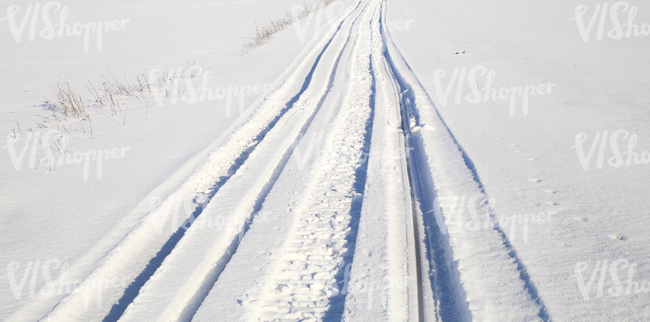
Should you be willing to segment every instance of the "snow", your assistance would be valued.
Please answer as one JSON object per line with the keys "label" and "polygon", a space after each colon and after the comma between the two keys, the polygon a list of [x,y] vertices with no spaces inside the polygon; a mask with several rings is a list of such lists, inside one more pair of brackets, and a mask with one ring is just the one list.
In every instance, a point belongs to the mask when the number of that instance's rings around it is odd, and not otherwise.
{"label": "snow", "polygon": [[[8,268],[0,276],[0,320],[15,321],[235,321],[239,320],[432,321],[641,321],[650,319],[650,274],[648,225],[650,141],[648,96],[650,5],[640,2],[589,3],[553,0],[533,4],[508,0],[402,0],[337,1],[299,21],[242,57],[243,40],[253,37],[258,27],[304,3],[295,0],[91,2],[7,2],[0,28],[4,75],[0,92],[3,99],[0,124],[7,137],[0,152],[0,267]],[[121,97],[116,113],[97,107],[87,84],[128,80],[133,91],[136,75],[146,80],[160,75],[151,92]],[[84,100],[91,121],[51,116],[52,84],[66,78]],[[88,35],[47,35],[47,11],[56,31],[62,11],[72,31],[93,22],[106,26],[101,36],[88,25]],[[177,79],[179,91],[174,98],[174,79],[168,79],[169,98],[160,85],[166,76],[180,70],[194,77]],[[25,16],[39,10],[37,20]]]}

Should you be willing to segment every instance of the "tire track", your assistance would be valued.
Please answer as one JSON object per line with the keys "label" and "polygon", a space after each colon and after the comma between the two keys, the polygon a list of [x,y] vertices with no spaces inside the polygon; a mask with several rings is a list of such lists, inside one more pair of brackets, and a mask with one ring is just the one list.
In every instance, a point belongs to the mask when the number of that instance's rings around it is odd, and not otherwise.
{"label": "tire track", "polygon": [[[354,250],[365,185],[367,164],[363,159],[369,150],[374,114],[374,81],[367,75],[370,65],[367,45],[358,41],[364,39],[361,32],[355,46],[352,60],[355,67],[351,72],[349,95],[344,101],[322,152],[320,168],[313,180],[320,183],[306,192],[297,212],[298,216],[285,244],[285,254],[276,266],[276,272],[267,287],[266,297],[261,301],[257,318],[263,321],[288,320],[340,320],[343,314],[345,297],[345,279],[349,272]],[[362,15],[360,25],[366,24],[367,17]],[[357,53],[361,46],[365,53]],[[356,18],[351,25],[356,24]]]}
{"label": "tire track", "polygon": [[422,274],[421,265],[429,263],[420,254],[423,245],[417,218],[419,216],[416,197],[413,192],[412,175],[409,162],[409,148],[401,122],[400,93],[383,54],[385,47],[381,30],[386,23],[383,11],[383,2],[375,1],[373,6],[374,16],[370,25],[372,48],[370,73],[377,87],[373,94],[376,101],[372,149],[368,162],[368,178],[360,226],[360,233],[366,236],[356,245],[365,251],[355,253],[354,264],[350,276],[350,285],[356,285],[347,295],[345,321],[422,321],[431,316],[436,317],[437,311],[432,303],[433,295],[424,291],[428,281]]}
{"label": "tire track", "polygon": [[[355,48],[343,73],[349,73],[347,95],[329,132],[314,171],[302,175],[309,176],[311,183],[294,198],[288,198],[286,202],[274,200],[275,207],[294,204],[296,209],[290,210],[294,226],[282,237],[286,240],[280,250],[259,247],[274,238],[262,238],[268,229],[258,228],[249,244],[239,258],[233,258],[232,269],[238,271],[247,265],[244,261],[259,261],[268,256],[255,256],[253,252],[283,254],[269,266],[266,281],[260,293],[248,290],[236,299],[240,307],[252,312],[248,317],[241,313],[232,314],[237,306],[221,304],[235,302],[234,298],[224,293],[232,290],[225,281],[216,286],[196,316],[196,321],[209,320],[217,316],[227,316],[231,320],[282,321],[341,321],[346,314],[348,320],[425,320],[424,306],[423,291],[418,291],[419,280],[408,286],[379,284],[396,277],[420,277],[418,249],[395,250],[401,248],[413,249],[421,243],[419,225],[413,224],[415,210],[411,202],[404,150],[390,165],[383,163],[386,156],[376,150],[392,146],[399,150],[406,143],[398,131],[400,121],[398,92],[382,53],[384,48],[379,28],[382,16],[380,2],[368,1],[360,22],[353,29]],[[375,228],[383,229],[384,243],[365,242],[363,251],[357,255],[357,237],[362,215],[367,227],[362,245]],[[229,280],[245,279],[260,268],[241,274],[227,270]],[[396,182],[384,183],[391,187],[380,193],[374,185],[383,183],[389,173]],[[383,211],[388,227],[377,227],[373,218]],[[394,116],[376,115],[377,104],[381,104],[382,112]],[[380,314],[366,313],[381,306]],[[379,301],[373,301],[377,292],[381,292]],[[257,282],[247,284],[260,289]],[[368,253],[375,254],[373,259],[366,258]],[[282,196],[283,187],[274,197]],[[374,125],[379,126],[379,132],[375,134]],[[430,303],[428,307],[435,312],[436,308]],[[394,124],[393,131],[385,122]],[[385,270],[373,265],[389,267]]]}
{"label": "tire track", "polygon": [[[548,312],[514,247],[500,228],[479,232],[444,225],[445,212],[438,209],[437,199],[455,195],[486,194],[472,161],[453,135],[386,31],[386,0],[360,1],[338,20],[331,31],[300,59],[282,85],[260,102],[257,112],[220,143],[220,148],[209,155],[202,166],[174,192],[151,211],[102,260],[83,283],[87,284],[135,272],[139,274],[127,288],[101,294],[73,293],[54,305],[45,320],[89,320],[101,314],[105,321],[184,321],[214,318],[207,308],[203,316],[197,313],[209,294],[221,292],[214,287],[248,231],[283,172],[292,154],[335,89],[345,97],[329,130],[316,167],[308,172],[308,188],[297,192],[293,223],[284,238],[281,255],[270,266],[261,294],[249,310],[257,321],[417,320],[422,321],[516,320],[551,320]],[[367,307],[349,287],[367,280],[388,280],[400,274],[415,278],[415,286],[382,286],[381,311],[371,312],[374,284],[369,284]],[[403,145],[399,159],[386,168],[378,147]],[[216,232],[205,229],[205,219],[224,214],[230,219]],[[109,310],[87,310],[87,304],[105,298],[115,305]],[[375,227],[381,230],[384,242],[365,236]],[[334,83],[337,73],[350,75],[345,85]],[[187,218],[179,218],[179,199],[184,205]],[[381,213],[388,227],[373,222]],[[392,133],[390,126],[401,127],[402,133]],[[393,119],[376,113],[395,113]],[[382,183],[388,187],[382,191],[375,187]],[[486,204],[484,211],[496,218]],[[22,319],[19,311],[12,320]]]}
{"label": "tire track", "polygon": [[[230,180],[208,205],[203,212],[213,215],[220,213],[233,214],[225,230],[216,238],[212,232],[192,226],[176,248],[161,266],[160,270],[145,285],[138,296],[122,316],[121,321],[139,320],[157,315],[157,320],[190,320],[217,279],[244,236],[253,218],[249,215],[241,216],[237,214],[252,214],[258,211],[261,205],[289,158],[291,148],[302,135],[319,109],[323,101],[315,102],[310,98],[328,90],[322,82],[322,75],[333,68],[327,65],[334,61],[329,50],[343,24],[342,21],[313,64],[301,91],[286,104],[293,109],[277,121],[281,126],[272,129],[243,166],[241,171]],[[166,294],[165,299],[160,302],[160,294]],[[329,57],[322,64],[321,57]]]}
{"label": "tire track", "polygon": [[[345,99],[323,149],[320,167],[307,175],[314,176],[312,183],[289,205],[297,205],[289,211],[295,218],[282,247],[265,248],[264,254],[280,253],[279,260],[270,255],[258,256],[270,262],[256,267],[268,270],[261,288],[259,273],[253,283],[239,283],[262,291],[247,291],[236,299],[242,309],[252,312],[246,320],[267,321],[414,320],[425,321],[514,320],[547,320],[548,316],[521,263],[499,229],[483,232],[448,229],[431,212],[436,206],[437,198],[456,193],[464,194],[485,193],[469,159],[433,107],[431,101],[393,44],[385,28],[386,1],[370,0],[358,26],[354,29],[355,45],[348,67],[351,78]],[[391,90],[400,112],[395,111],[404,131],[403,175],[408,184],[406,193],[412,193],[411,210],[399,209],[396,215],[412,216],[408,245],[413,248],[415,269],[396,268],[396,231],[381,231],[390,241],[373,244],[368,236],[358,240],[363,225],[372,226],[374,211],[380,209],[372,205],[382,194],[369,184],[377,184],[376,177],[382,167],[377,165],[375,133],[387,134],[386,121],[376,115],[379,102],[384,105]],[[379,313],[369,312],[377,307],[372,301],[374,283],[366,284],[367,303],[349,288],[354,283],[380,279],[405,270],[414,274],[420,287],[404,291],[396,287],[383,287]],[[213,296],[197,320],[208,320],[224,309],[213,308],[232,296]],[[395,308],[404,303],[417,308],[405,310]],[[225,281],[220,286],[221,292],[229,289]],[[360,156],[366,153],[370,155],[367,163]],[[240,269],[243,265],[240,258],[234,269]],[[376,246],[389,244],[394,246],[381,249]],[[274,201],[274,207],[281,207],[282,202]],[[265,231],[261,228],[256,231],[258,236]],[[364,243],[365,249],[359,249],[359,243]]]}
{"label": "tire track", "polygon": [[[385,57],[391,67],[393,76],[402,93],[401,105],[404,124],[409,138],[409,145],[414,147],[413,168],[417,169],[415,188],[423,215],[423,224],[426,229],[431,282],[442,321],[495,320],[551,320],[546,309],[522,263],[503,231],[496,224],[493,230],[482,232],[450,229],[447,235],[444,219],[430,214],[438,207],[436,199],[455,192],[472,192],[487,196],[471,160],[457,141],[408,65],[395,46],[387,32],[382,30],[387,47]],[[455,253],[462,253],[470,248],[475,255],[457,260]],[[477,296],[485,297],[482,293],[491,295],[481,301],[487,304],[472,305]],[[486,205],[484,210],[494,219],[493,211]],[[485,269],[485,262],[496,264],[494,268]],[[461,183],[459,179],[468,177],[474,180]],[[469,247],[460,247],[459,242],[463,243]],[[476,266],[469,270],[466,265]],[[497,271],[508,271],[504,275]],[[504,307],[503,303],[508,303],[510,307]],[[460,236],[463,240],[455,241]],[[508,311],[504,313],[494,310]]]}
{"label": "tire track", "polygon": [[[272,191],[261,209],[278,210],[283,213],[276,225],[256,225],[236,255],[195,316],[197,322],[227,316],[229,320],[284,321],[337,321],[346,320],[399,321],[540,320],[544,310],[520,275],[521,269],[512,259],[510,249],[505,247],[497,230],[479,233],[450,229],[448,235],[431,211],[436,205],[436,198],[454,193],[471,194],[482,191],[476,179],[460,147],[435,111],[426,94],[393,44],[385,28],[386,1],[368,0],[359,21],[351,30],[354,44],[346,65],[335,65],[332,73],[349,74],[350,79],[343,78],[333,86],[345,96],[334,122],[328,125],[326,144],[319,152],[320,158],[312,170],[283,173],[279,189]],[[398,162],[383,164],[381,146],[395,146],[396,141],[404,147]],[[406,273],[416,279],[415,288],[381,284],[389,278]],[[389,113],[392,104],[396,129],[401,126],[405,137],[390,135],[391,121],[382,113]],[[374,301],[377,292],[381,292],[379,301]],[[392,227],[381,226],[388,221]],[[384,191],[377,185],[387,185]],[[375,232],[381,236],[367,236]],[[279,226],[292,225],[286,229]]]}
{"label": "tire track", "polygon": [[[388,48],[385,49],[383,57],[389,70],[390,78],[399,91],[400,97],[397,103],[399,107],[401,124],[405,137],[405,149],[409,152],[407,157],[409,184],[413,198],[413,216],[416,253],[419,266],[418,271],[418,299],[421,307],[419,317],[420,321],[436,320],[445,321],[464,321],[469,314],[465,303],[464,291],[458,278],[459,274],[453,264],[452,251],[447,236],[440,233],[440,229],[435,222],[428,220],[423,214],[428,213],[428,209],[433,209],[433,201],[427,197],[427,190],[432,191],[434,187],[423,185],[421,177],[423,172],[427,172],[426,167],[417,156],[421,148],[415,141],[412,129],[415,116],[411,110],[413,100],[412,89],[399,82],[396,76],[396,70],[390,56]],[[387,33],[385,23],[381,27],[382,38],[386,44]],[[425,285],[429,286],[427,304],[425,308],[424,290]],[[385,6],[382,11],[382,16],[386,14]],[[429,273],[423,273],[423,266]],[[428,283],[425,283],[425,279],[429,279]]]}
{"label": "tire track", "polygon": [[[184,237],[186,232],[197,218],[204,212],[205,206],[229,180],[240,173],[240,169],[251,154],[280,121],[283,116],[290,113],[300,96],[304,93],[311,82],[315,67],[338,32],[345,17],[344,15],[337,23],[338,27],[330,33],[330,39],[325,38],[317,42],[311,51],[302,56],[302,60],[281,86],[261,101],[256,111],[247,122],[241,125],[231,134],[223,139],[219,149],[210,153],[201,166],[171,194],[161,202],[149,207],[150,211],[141,219],[139,224],[128,232],[122,241],[106,254],[99,265],[89,274],[84,277],[79,287],[81,289],[116,276],[137,276],[126,289],[108,289],[101,292],[74,292],[56,303],[49,304],[52,309],[43,319],[48,321],[97,319],[98,315],[103,316],[105,321],[116,321],[145,283],[158,269],[164,260]],[[40,302],[36,298],[34,304],[13,315],[9,320],[19,321],[24,320],[23,316],[36,306],[46,307],[47,301]],[[102,303],[115,303],[110,310],[100,305]],[[89,303],[98,303],[98,308],[88,307]],[[74,276],[74,265],[68,274]],[[179,214],[180,210],[185,210],[185,215]],[[283,101],[287,104],[276,104]],[[283,98],[289,95],[290,99]],[[302,77],[303,81],[297,81]]]}

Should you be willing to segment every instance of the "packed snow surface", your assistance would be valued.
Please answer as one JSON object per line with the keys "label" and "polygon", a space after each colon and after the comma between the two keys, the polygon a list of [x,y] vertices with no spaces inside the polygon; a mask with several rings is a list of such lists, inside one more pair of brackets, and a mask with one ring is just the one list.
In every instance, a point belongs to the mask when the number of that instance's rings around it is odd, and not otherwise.
{"label": "packed snow surface", "polygon": [[483,0],[341,0],[336,1],[262,0],[126,1],[98,2],[73,1],[5,2],[0,17],[2,64],[0,127],[5,136],[0,148],[0,321],[650,321],[650,59],[650,3],[639,1],[608,2]]}

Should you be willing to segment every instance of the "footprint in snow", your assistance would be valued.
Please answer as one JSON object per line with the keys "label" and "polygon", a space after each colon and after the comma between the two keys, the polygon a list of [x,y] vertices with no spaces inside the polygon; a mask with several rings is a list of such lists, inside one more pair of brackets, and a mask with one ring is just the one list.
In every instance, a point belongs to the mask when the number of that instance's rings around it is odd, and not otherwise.
{"label": "footprint in snow", "polygon": [[609,234],[608,237],[613,240],[624,240],[628,239],[626,237],[619,234]]}

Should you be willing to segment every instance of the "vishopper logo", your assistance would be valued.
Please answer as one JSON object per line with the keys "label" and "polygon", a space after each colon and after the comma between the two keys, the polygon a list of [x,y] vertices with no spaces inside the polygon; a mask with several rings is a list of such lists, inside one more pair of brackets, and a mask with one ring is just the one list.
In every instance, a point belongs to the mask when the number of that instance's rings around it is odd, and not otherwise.
{"label": "vishopper logo", "polygon": [[[443,79],[447,73],[444,69],[438,69],[433,72],[433,83],[436,94],[442,106],[446,107],[448,103],[448,99],[452,89],[456,85],[454,104],[461,104],[466,77],[471,93],[465,96],[465,100],[469,103],[474,104],[479,104],[482,102],[505,100],[509,100],[509,115],[514,118],[517,101],[517,97],[521,97],[522,115],[528,116],[530,96],[541,95],[548,95],[552,94],[552,87],[557,85],[554,83],[550,83],[534,85],[527,85],[507,87],[503,86],[498,89],[493,85],[496,76],[496,72],[482,65],[476,65],[469,69],[465,67],[455,69],[445,88],[442,84]],[[481,87],[477,78],[485,76],[485,86]]]}
{"label": "vishopper logo", "polygon": [[303,139],[307,140],[302,132],[300,133],[298,138],[294,144],[290,148],[292,152],[291,154],[291,158],[296,164],[301,171],[312,166],[317,165],[315,161],[319,159],[320,151],[322,151],[321,147],[323,146],[325,137],[325,131],[320,131],[320,132],[310,135],[308,143],[306,149],[302,150],[300,149],[299,144]]}
{"label": "vishopper logo", "polygon": [[416,20],[412,19],[405,19],[407,20],[402,20],[390,21],[386,22],[386,26],[389,31],[400,31],[409,30],[410,28],[410,23],[412,23]]}
{"label": "vishopper logo", "polygon": [[[299,293],[303,290],[307,289],[330,298],[338,296],[354,295],[358,301],[363,300],[364,294],[366,298],[366,310],[376,309],[377,302],[382,309],[386,309],[390,290],[397,288],[405,289],[416,279],[412,276],[388,277],[381,279],[371,279],[366,277],[355,280],[351,280],[352,263],[345,260],[336,260],[330,256],[320,255],[319,261],[299,260],[292,260],[282,275],[284,281],[277,291],[281,294]],[[311,254],[311,257],[318,257]]]}
{"label": "vishopper logo", "polygon": [[[42,39],[49,40],[56,38],[69,37],[73,36],[78,37],[83,35],[84,40],[83,45],[84,53],[88,53],[89,44],[92,32],[96,39],[96,47],[98,52],[102,52],[103,38],[104,32],[125,30],[126,24],[130,19],[81,23],[77,23],[70,25],[65,23],[70,11],[69,6],[62,6],[58,1],[51,1],[46,3],[41,7],[41,3],[31,4],[28,5],[21,19],[18,15],[21,10],[20,5],[10,5],[7,9],[7,17],[1,20],[7,20],[14,39],[17,44],[21,42],[23,33],[31,14],[31,20],[28,38],[31,43],[36,37],[36,33],[40,15],[44,27],[38,34]],[[58,23],[53,24],[50,14],[55,12],[59,12]],[[58,31],[54,28],[58,26]]]}
{"label": "vishopper logo", "polygon": [[[267,222],[272,212],[266,211],[261,211],[251,214],[242,214],[243,216],[228,214],[213,214],[203,213],[210,200],[208,195],[199,193],[185,196],[172,196],[164,200],[160,197],[156,197],[149,199],[149,213],[152,215],[150,223],[158,234],[162,234],[167,228],[171,234],[181,229],[186,230],[195,226],[200,230],[209,229],[217,231],[221,231],[229,227],[239,226],[237,220],[245,216],[244,225],[249,226],[254,222]],[[240,238],[243,238],[244,231],[242,229]]]}
{"label": "vishopper logo", "polygon": [[[591,275],[582,275],[592,265],[588,262],[578,262],[575,267],[574,272],[578,288],[584,300],[589,300],[595,280],[598,276],[598,285],[596,291],[595,298],[600,298],[608,295],[614,297],[619,297],[625,295],[644,293],[650,293],[650,281],[644,279],[640,282],[635,276],[638,265],[624,258],[620,258],[608,264],[608,260],[598,260],[593,267]],[[607,290],[607,294],[604,293],[606,284],[611,285]],[[607,274],[608,269],[611,282],[607,283],[608,279]],[[620,270],[624,274],[621,282]]]}
{"label": "vishopper logo", "polygon": [[[26,296],[32,298],[38,294],[47,297],[81,293],[85,296],[84,308],[88,308],[90,296],[95,296],[98,309],[102,307],[102,296],[104,289],[111,288],[125,288],[132,279],[128,276],[94,279],[82,284],[82,281],[68,281],[67,276],[69,269],[69,264],[57,259],[49,259],[42,262],[40,260],[30,261],[24,266],[17,262],[12,262],[7,265],[7,275],[3,276],[7,278],[9,286],[15,299],[20,300]],[[28,280],[29,278],[29,288],[25,289]],[[37,291],[39,284],[43,286]]]}
{"label": "vishopper logo", "polygon": [[[307,135],[299,134],[298,139],[294,144],[290,146],[291,154],[291,160],[293,160],[300,171],[323,167],[325,168],[337,166],[353,166],[355,167],[363,165],[371,160],[376,160],[380,163],[382,169],[390,166],[397,160],[401,160],[415,148],[410,147],[408,153],[404,148],[390,149],[374,149],[370,151],[360,150],[344,150],[331,151],[329,155],[325,155],[323,146],[327,137],[325,131],[320,131]],[[307,144],[301,148],[301,140],[305,140]]]}
{"label": "vishopper logo", "polygon": [[[321,27],[328,22],[333,22],[333,18],[340,14],[345,10],[346,6],[342,1],[335,1],[327,6],[324,10],[319,10],[315,13],[309,15],[305,18],[296,20],[293,24],[296,35],[299,41],[303,43],[307,41],[307,34],[310,28],[312,30],[312,35],[311,40],[322,38]],[[414,22],[414,19],[405,19],[407,20],[386,21],[386,28],[390,31],[402,31],[410,29],[410,24]],[[294,17],[298,17],[302,16],[304,12],[311,12],[311,9],[303,5],[296,5],[292,7],[291,14]],[[333,23],[329,30],[329,31],[333,31],[339,26]],[[335,36],[338,37],[343,34],[340,33]]]}
{"label": "vishopper logo", "polygon": [[[291,290],[306,288],[318,288],[322,292],[331,297],[341,294],[347,294],[349,286],[349,280],[352,263],[346,263],[345,259],[339,263],[330,256],[324,255],[299,255],[287,253],[294,259],[290,261],[289,267],[282,274],[288,278],[288,283],[281,287],[280,292],[291,292]],[[309,258],[313,259],[319,256],[318,261],[300,260],[296,258]],[[313,277],[318,280],[317,282],[304,278],[305,274]],[[343,280],[337,280],[336,275],[341,272],[343,273]]]}
{"label": "vishopper logo", "polygon": [[[581,165],[586,172],[590,169],[592,158],[600,141],[598,157],[596,163],[596,168],[602,168],[604,164],[605,153],[608,144],[612,155],[607,161],[608,165],[615,168],[619,168],[624,165],[627,166],[643,164],[650,164],[650,152],[644,150],[641,154],[634,152],[638,137],[636,134],[631,134],[622,128],[613,132],[609,135],[608,131],[600,132],[596,133],[590,146],[586,145],[589,149],[585,155],[586,148],[582,145],[588,140],[589,135],[585,133],[578,133],[575,138],[575,145],[570,148],[575,148]],[[627,140],[627,150],[622,153],[619,147],[619,140],[623,141]]]}
{"label": "vishopper logo", "polygon": [[366,294],[366,309],[369,311],[376,308],[375,303],[378,303],[381,309],[386,309],[388,304],[389,292],[393,289],[397,288],[406,289],[410,283],[414,283],[415,277],[413,276],[400,276],[402,277],[395,278],[387,277],[383,279],[372,279],[364,278],[360,280],[350,282],[346,292],[350,294],[355,295],[362,299],[361,295]]}
{"label": "vishopper logo", "polygon": [[[449,197],[442,197],[434,199],[434,208],[427,212],[433,214],[440,231],[443,235],[447,235],[449,226],[453,225],[455,220],[456,230],[464,230],[475,231],[493,229],[505,229],[510,228],[509,238],[513,243],[516,239],[516,233],[519,226],[522,233],[522,241],[527,245],[529,238],[529,224],[547,223],[551,221],[556,212],[552,211],[535,213],[528,213],[509,215],[502,215],[497,218],[492,212],[496,201],[492,198],[488,199],[484,194],[477,194],[468,198],[466,195]],[[465,213],[466,209],[468,214],[467,221],[465,218]]]}
{"label": "vishopper logo", "polygon": [[[266,94],[270,88],[271,84],[266,83],[262,84],[222,87],[218,87],[213,90],[207,87],[212,74],[210,70],[203,70],[202,66],[192,65],[186,68],[171,68],[168,74],[159,69],[153,69],[148,72],[148,85],[155,101],[158,106],[162,106],[165,98],[169,99],[171,104],[176,104],[179,99],[186,103],[192,103],[217,100],[220,101],[225,99],[226,109],[226,116],[230,118],[233,99],[238,99],[240,115],[244,113],[246,96],[255,95]],[[194,79],[201,76],[201,85],[197,88],[194,84]]]}
{"label": "vishopper logo", "polygon": [[[19,154],[16,145],[20,140],[20,134],[11,134],[7,136],[7,146],[9,156],[16,171],[21,171],[24,158],[28,150],[30,150],[30,155],[28,163],[28,167],[37,169],[39,165],[44,167],[49,171],[55,171],[57,167],[63,165],[84,164],[84,181],[88,181],[90,169],[91,160],[96,162],[96,175],[98,180],[101,180],[103,175],[103,160],[125,158],[129,147],[107,149],[87,150],[85,153],[78,150],[71,152],[66,149],[70,139],[69,135],[60,133],[53,131],[46,131],[42,136],[40,131],[34,132],[30,132],[25,140]],[[42,148],[42,156],[36,164],[39,142]],[[53,142],[49,141],[53,138]]]}
{"label": "vishopper logo", "polygon": [[[607,32],[607,36],[612,39],[617,40],[624,38],[644,36],[650,36],[650,24],[646,23],[639,25],[634,23],[639,9],[635,6],[631,6],[627,1],[617,1],[608,8],[608,3],[596,4],[595,8],[591,16],[587,15],[588,23],[586,21],[585,16],[589,10],[588,5],[578,5],[575,10],[575,17],[568,21],[575,20],[581,37],[585,44],[589,42],[595,24],[598,18],[598,29],[596,35],[596,39],[600,42],[604,37],[604,31],[607,20],[610,20],[613,28]],[[627,19],[625,24],[621,24],[621,19],[620,15],[625,13],[627,11]],[[607,17],[609,12],[609,18]]]}
{"label": "vishopper logo", "polygon": [[[315,9],[309,6],[306,2],[304,5],[296,5],[292,7],[291,12],[292,17],[300,17],[306,14],[309,15],[303,20],[298,18],[293,24],[295,33],[299,41],[303,44],[306,40],[306,35],[309,28],[313,25],[313,35],[311,39],[317,39],[321,37],[320,29],[323,23],[323,10],[318,10],[315,14],[308,14]],[[337,15],[344,11],[346,5],[340,1],[336,1],[326,6],[325,11],[325,22],[330,21]],[[331,31],[337,27],[333,25]]]}

